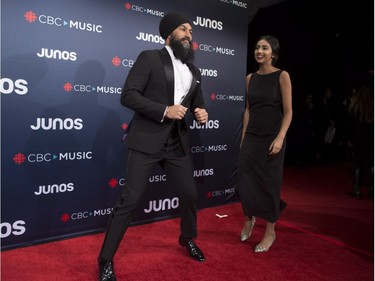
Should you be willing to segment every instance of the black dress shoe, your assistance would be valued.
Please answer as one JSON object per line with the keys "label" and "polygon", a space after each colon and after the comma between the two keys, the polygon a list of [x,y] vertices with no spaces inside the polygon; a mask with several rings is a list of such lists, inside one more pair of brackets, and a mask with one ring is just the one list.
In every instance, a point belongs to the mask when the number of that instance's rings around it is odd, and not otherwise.
{"label": "black dress shoe", "polygon": [[202,252],[198,247],[193,240],[189,238],[185,238],[181,236],[179,238],[179,244],[187,248],[191,257],[196,260],[201,262],[205,261],[205,258]]}
{"label": "black dress shoe", "polygon": [[99,281],[117,281],[116,276],[114,272],[114,268],[113,261],[100,260],[99,263]]}

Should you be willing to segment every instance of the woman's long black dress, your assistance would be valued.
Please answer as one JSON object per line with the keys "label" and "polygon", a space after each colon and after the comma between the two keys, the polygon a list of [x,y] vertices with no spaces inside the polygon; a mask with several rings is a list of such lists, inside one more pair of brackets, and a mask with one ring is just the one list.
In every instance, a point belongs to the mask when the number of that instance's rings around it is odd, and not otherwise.
{"label": "woman's long black dress", "polygon": [[278,70],[269,74],[262,75],[255,73],[251,75],[247,97],[250,108],[250,113],[248,125],[241,148],[239,156],[238,169],[238,184],[237,189],[245,215],[258,217],[270,222],[274,222],[278,220],[281,210],[285,208],[286,204],[280,198],[281,187],[282,183],[285,146],[285,140],[280,152],[273,156],[269,156],[269,149],[270,145],[279,132],[281,125],[283,114],[282,99],[279,82],[279,78],[282,70]]}

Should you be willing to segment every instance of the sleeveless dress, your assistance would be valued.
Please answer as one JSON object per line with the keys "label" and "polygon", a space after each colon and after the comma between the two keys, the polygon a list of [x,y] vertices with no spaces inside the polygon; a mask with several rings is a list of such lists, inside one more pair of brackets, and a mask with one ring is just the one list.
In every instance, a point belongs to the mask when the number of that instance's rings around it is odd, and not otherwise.
{"label": "sleeveless dress", "polygon": [[282,148],[278,154],[272,156],[268,154],[270,145],[277,135],[280,129],[283,115],[282,98],[279,82],[279,78],[282,70],[263,75],[255,73],[251,75],[247,97],[249,105],[250,113],[249,121],[239,155],[238,166],[237,190],[245,215],[258,217],[264,219],[269,222],[274,222],[278,220],[281,212],[287,205],[280,199],[280,195],[282,182],[285,147],[285,139]]}

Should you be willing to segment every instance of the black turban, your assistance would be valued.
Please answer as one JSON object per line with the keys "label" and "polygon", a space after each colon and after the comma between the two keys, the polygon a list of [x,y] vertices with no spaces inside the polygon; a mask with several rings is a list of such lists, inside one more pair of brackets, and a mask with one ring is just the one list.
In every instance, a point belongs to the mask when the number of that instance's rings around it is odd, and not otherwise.
{"label": "black turban", "polygon": [[161,20],[159,26],[159,31],[162,38],[166,39],[176,28],[182,24],[186,23],[190,24],[189,20],[185,17],[181,15],[174,13],[169,13],[164,16]]}

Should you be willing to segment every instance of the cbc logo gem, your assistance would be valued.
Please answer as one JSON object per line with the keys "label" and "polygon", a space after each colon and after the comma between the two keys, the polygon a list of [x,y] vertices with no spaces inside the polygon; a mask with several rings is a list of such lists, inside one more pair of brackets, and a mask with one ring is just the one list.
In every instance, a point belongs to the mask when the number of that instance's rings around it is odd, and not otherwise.
{"label": "cbc logo gem", "polygon": [[37,18],[36,14],[32,11],[27,11],[24,15],[25,20],[29,22],[30,23],[31,23],[35,22]]}
{"label": "cbc logo gem", "polygon": [[118,186],[125,186],[125,178],[115,179],[117,178],[111,178],[108,182],[108,186],[113,189],[117,187]]}
{"label": "cbc logo gem", "polygon": [[73,88],[72,84],[68,82],[64,84],[64,90],[68,92],[70,92]]}
{"label": "cbc logo gem", "polygon": [[26,157],[25,155],[21,153],[16,153],[18,154],[14,155],[13,160],[16,164],[20,165],[24,163],[26,161]]}
{"label": "cbc logo gem", "polygon": [[118,180],[114,178],[110,179],[108,183],[109,187],[114,188],[118,185]]}
{"label": "cbc logo gem", "polygon": [[134,60],[128,59],[121,59],[120,57],[116,56],[112,58],[112,65],[116,67],[120,67],[118,66],[123,65],[125,67],[129,67],[131,68],[133,66],[134,62]]}

